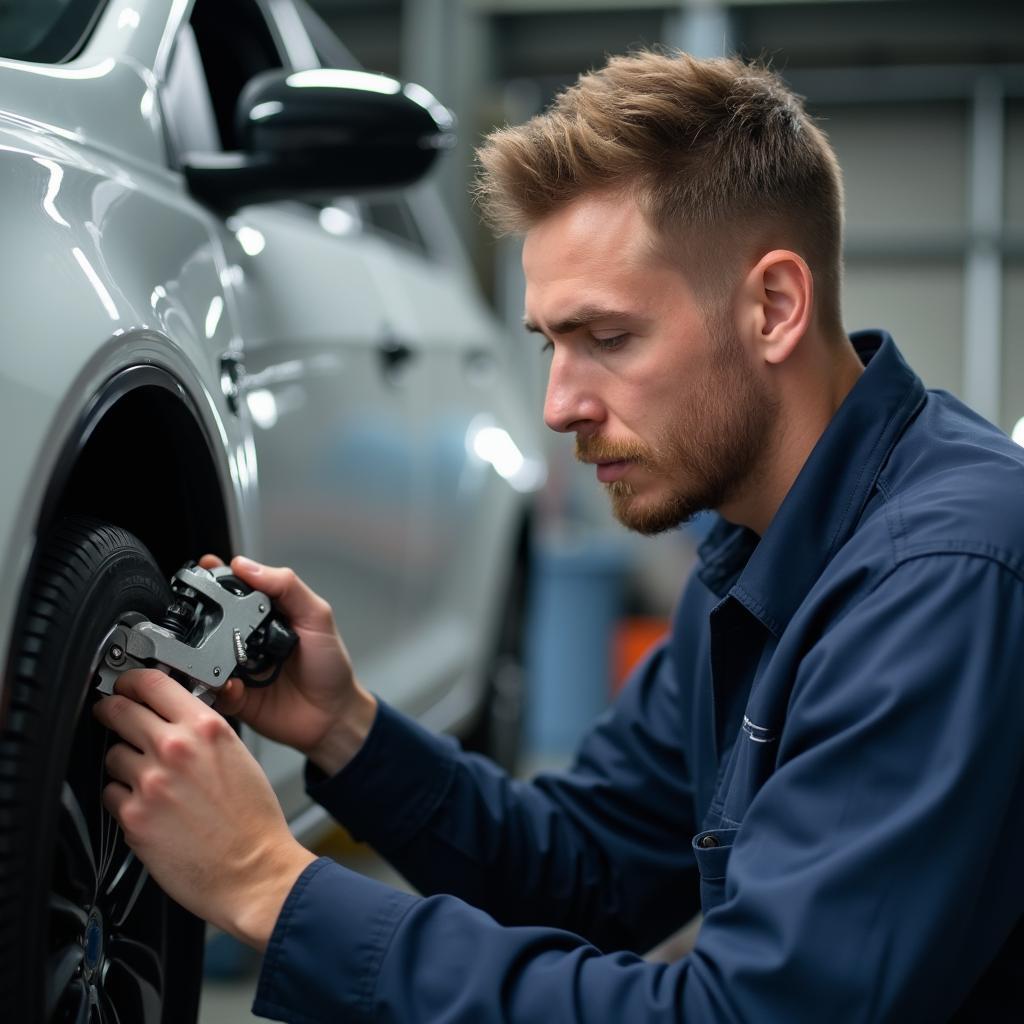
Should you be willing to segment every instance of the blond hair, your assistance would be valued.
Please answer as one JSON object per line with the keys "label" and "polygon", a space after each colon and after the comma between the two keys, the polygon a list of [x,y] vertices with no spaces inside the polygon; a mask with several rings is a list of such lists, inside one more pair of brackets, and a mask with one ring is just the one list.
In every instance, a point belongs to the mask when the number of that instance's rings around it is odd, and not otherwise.
{"label": "blond hair", "polygon": [[550,108],[522,125],[491,132],[477,152],[480,171],[473,191],[484,216],[498,233],[523,233],[561,206],[587,193],[611,190],[632,194],[669,253],[679,256],[698,282],[713,285],[739,271],[737,256],[754,256],[758,246],[794,248],[808,262],[815,280],[819,311],[829,328],[839,324],[843,184],[837,160],[825,136],[806,113],[801,100],[770,69],[735,58],[698,59],[681,52],[641,51],[611,58],[604,68],[585,74],[558,96]]}

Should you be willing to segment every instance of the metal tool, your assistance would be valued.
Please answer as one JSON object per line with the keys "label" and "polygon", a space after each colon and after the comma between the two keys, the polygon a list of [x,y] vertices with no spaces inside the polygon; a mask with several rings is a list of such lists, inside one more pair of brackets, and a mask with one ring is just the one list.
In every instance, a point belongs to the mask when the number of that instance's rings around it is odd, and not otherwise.
{"label": "metal tool", "polygon": [[247,686],[268,686],[274,681],[299,639],[265,594],[248,586],[225,567],[208,570],[190,562],[175,574],[170,583],[174,598],[160,622],[152,622],[140,613],[125,613],[105,638],[96,677],[98,692],[111,695],[117,678],[128,669],[157,667],[174,677],[206,704],[212,704],[221,687],[232,677],[240,677]]}

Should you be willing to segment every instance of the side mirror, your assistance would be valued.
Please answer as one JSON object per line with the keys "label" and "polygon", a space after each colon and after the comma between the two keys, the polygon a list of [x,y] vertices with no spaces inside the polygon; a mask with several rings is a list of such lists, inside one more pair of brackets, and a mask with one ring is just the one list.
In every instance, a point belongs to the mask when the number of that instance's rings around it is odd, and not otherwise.
{"label": "side mirror", "polygon": [[386,76],[351,70],[314,69],[294,72],[278,70],[262,72],[247,83],[238,100],[236,116],[237,136],[243,148],[237,153],[187,154],[183,169],[192,192],[215,206],[233,208],[252,202],[320,195],[335,196],[342,192],[412,184],[431,166],[438,152],[454,145],[453,115],[424,88]]}

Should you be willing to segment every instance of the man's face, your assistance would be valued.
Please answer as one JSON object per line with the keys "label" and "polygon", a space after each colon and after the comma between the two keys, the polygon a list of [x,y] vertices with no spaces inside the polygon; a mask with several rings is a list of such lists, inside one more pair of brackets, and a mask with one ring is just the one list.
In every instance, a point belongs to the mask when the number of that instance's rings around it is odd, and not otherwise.
{"label": "man's face", "polygon": [[777,406],[736,330],[731,302],[711,315],[703,312],[684,274],[656,250],[654,235],[632,198],[587,195],[539,222],[526,236],[523,257],[526,280],[526,327],[546,334],[552,354],[544,417],[554,431],[575,433],[577,459],[596,465],[596,475],[609,492],[615,516],[623,525],[647,535],[670,529],[703,509],[722,509],[753,485],[776,420]]}

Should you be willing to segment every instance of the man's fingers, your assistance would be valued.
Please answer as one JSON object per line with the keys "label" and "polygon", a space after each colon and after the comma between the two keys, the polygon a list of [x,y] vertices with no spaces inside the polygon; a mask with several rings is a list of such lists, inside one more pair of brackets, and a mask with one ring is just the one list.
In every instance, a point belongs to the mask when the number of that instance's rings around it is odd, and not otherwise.
{"label": "man's fingers", "polygon": [[227,716],[236,715],[241,711],[246,701],[246,694],[245,687],[240,679],[232,678],[221,689],[213,706],[215,710]]}
{"label": "man's fingers", "polygon": [[153,712],[134,701],[120,695],[103,698],[96,703],[93,709],[94,717],[104,726],[135,747],[141,750],[148,750],[152,749],[161,720]]}
{"label": "man's fingers", "polygon": [[305,628],[319,632],[334,632],[333,615],[329,604],[306,585],[291,568],[267,566],[237,555],[231,562],[231,568],[240,579],[269,596],[278,606],[294,627]]}
{"label": "man's fingers", "polygon": [[166,721],[177,721],[196,711],[199,706],[190,693],[174,679],[157,669],[138,669],[125,672],[118,679],[115,685],[115,692],[147,706]]}
{"label": "man's fingers", "polygon": [[135,788],[139,772],[145,761],[144,756],[136,750],[124,743],[116,743],[109,748],[105,757],[106,770],[112,779],[131,788]]}
{"label": "man's fingers", "polygon": [[102,793],[102,802],[109,814],[119,822],[122,820],[121,815],[122,805],[131,797],[131,790],[121,782],[113,781],[105,786]]}
{"label": "man's fingers", "polygon": [[226,564],[218,556],[208,553],[199,558],[198,565],[206,569],[212,569],[220,567]]}
{"label": "man's fingers", "polygon": [[115,685],[115,695],[103,698],[94,705],[93,713],[97,720],[137,748],[144,751],[152,751],[169,723],[183,720],[199,710],[206,714],[206,708],[172,678],[155,669],[129,670],[121,675]]}

